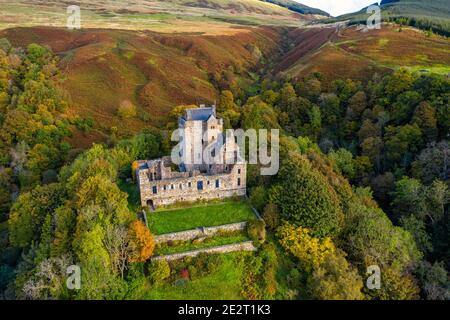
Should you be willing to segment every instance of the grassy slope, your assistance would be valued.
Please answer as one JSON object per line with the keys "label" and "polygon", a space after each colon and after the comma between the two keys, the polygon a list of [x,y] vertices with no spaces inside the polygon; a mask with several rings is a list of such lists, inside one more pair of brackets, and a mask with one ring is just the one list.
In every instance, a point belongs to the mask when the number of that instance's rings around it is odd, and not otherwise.
{"label": "grassy slope", "polygon": [[[447,0],[429,0],[425,1],[417,0],[400,0],[396,1],[383,1],[381,5],[382,13],[382,18],[393,17],[412,17],[426,19],[450,20],[450,8]],[[368,15],[365,8],[363,10],[330,19],[330,21],[343,21],[347,20],[354,21],[361,21],[367,19]]]}
{"label": "grassy slope", "polygon": [[163,245],[157,246],[155,250],[154,255],[166,255],[183,252],[215,247],[237,243],[240,243],[249,240],[248,236],[244,233],[237,234],[225,235],[216,236],[209,238],[205,239],[203,242],[197,243],[190,241],[183,242],[174,246]]}
{"label": "grassy slope", "polygon": [[245,221],[256,218],[251,208],[246,202],[236,201],[228,201],[223,203],[217,203],[201,205],[193,207],[163,211],[159,211],[155,213],[151,213],[147,215],[149,223],[150,230],[156,234],[161,234],[187,230],[202,227],[215,226]]}
{"label": "grassy slope", "polygon": [[[211,34],[221,34],[237,23],[229,21],[217,21],[215,17],[244,18],[258,25],[300,25],[311,17],[301,15],[284,8],[257,0],[204,0],[200,1],[184,0],[135,1],[115,0],[96,1],[80,0],[75,3],[81,8],[82,18],[81,22],[83,28],[109,28],[135,30],[150,30],[162,32],[207,32]],[[66,9],[70,3],[57,0],[42,1],[34,0],[0,0],[1,9],[0,16],[0,29],[21,26],[54,26],[65,27],[67,19]]]}
{"label": "grassy slope", "polygon": [[202,278],[185,282],[181,284],[167,283],[154,287],[135,299],[162,300],[209,300],[213,299],[224,300],[242,300],[240,283],[243,272],[243,266],[241,261],[237,257],[242,254],[238,252],[223,255],[223,262],[218,271],[212,274]]}
{"label": "grassy slope", "polygon": [[448,74],[450,65],[450,40],[439,36],[428,36],[416,29],[404,28],[402,32],[398,32],[398,27],[391,25],[383,25],[381,30],[373,30],[365,33],[358,31],[354,26],[340,31],[338,36],[333,37],[330,41],[323,40],[320,49],[311,51],[305,50],[303,54],[298,54],[304,42],[308,37],[316,39],[323,33],[323,29],[315,29],[307,31],[311,33],[315,32],[317,36],[307,36],[305,32],[291,35],[294,39],[298,38],[299,45],[293,49],[279,65],[278,70],[289,77],[302,77],[314,72],[319,72],[323,74],[326,84],[337,78],[350,78],[360,80],[364,82],[370,80],[375,72],[382,74],[400,67],[405,67],[415,71],[425,70],[442,74]]}

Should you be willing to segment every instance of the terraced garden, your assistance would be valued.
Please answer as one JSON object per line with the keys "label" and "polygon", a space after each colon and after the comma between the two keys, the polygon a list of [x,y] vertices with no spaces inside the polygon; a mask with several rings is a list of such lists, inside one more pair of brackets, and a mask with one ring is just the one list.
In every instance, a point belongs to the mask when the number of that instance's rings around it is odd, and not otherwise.
{"label": "terraced garden", "polygon": [[176,209],[170,209],[147,214],[150,229],[153,233],[158,235],[168,233],[188,230],[203,227],[217,226],[227,224],[242,222],[254,219],[256,218],[249,204],[244,201],[240,201],[228,200],[228,201],[217,203],[208,203],[192,207]]}

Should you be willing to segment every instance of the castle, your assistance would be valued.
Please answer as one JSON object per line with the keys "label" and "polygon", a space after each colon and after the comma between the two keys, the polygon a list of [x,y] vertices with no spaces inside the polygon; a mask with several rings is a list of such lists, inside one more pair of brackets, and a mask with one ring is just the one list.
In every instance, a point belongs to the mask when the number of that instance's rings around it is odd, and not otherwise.
{"label": "castle", "polygon": [[191,202],[202,200],[221,199],[236,196],[246,196],[246,162],[241,157],[235,138],[231,137],[224,138],[223,129],[223,119],[217,118],[215,106],[186,110],[183,116],[179,118],[179,149],[175,153],[178,158],[176,166],[172,160],[175,156],[152,160],[138,161],[138,167],[136,171],[136,175],[140,191],[141,203],[143,207],[147,206],[154,209],[159,206],[172,204],[176,202]]}

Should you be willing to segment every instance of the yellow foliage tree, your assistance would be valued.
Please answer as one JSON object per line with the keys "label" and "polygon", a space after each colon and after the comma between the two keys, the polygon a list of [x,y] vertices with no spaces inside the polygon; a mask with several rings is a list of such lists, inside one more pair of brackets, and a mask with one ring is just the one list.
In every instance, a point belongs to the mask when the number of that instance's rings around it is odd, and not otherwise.
{"label": "yellow foliage tree", "polygon": [[309,272],[314,268],[322,264],[326,257],[330,254],[334,253],[336,249],[331,239],[328,237],[322,239],[313,237],[310,234],[310,230],[302,227],[297,227],[288,223],[286,223],[279,227],[277,234],[279,238],[279,242],[286,251],[291,253],[300,260],[301,266],[305,271]]}
{"label": "yellow foliage tree", "polygon": [[155,246],[154,239],[151,233],[147,227],[141,222],[141,221],[137,220],[130,224],[130,240],[131,252],[129,260],[131,262],[144,262],[148,260],[152,256]]}

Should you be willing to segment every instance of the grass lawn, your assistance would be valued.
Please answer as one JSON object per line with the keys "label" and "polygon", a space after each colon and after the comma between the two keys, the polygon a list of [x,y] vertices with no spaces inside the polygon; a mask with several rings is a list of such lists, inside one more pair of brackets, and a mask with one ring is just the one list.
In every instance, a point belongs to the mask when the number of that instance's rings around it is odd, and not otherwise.
{"label": "grass lawn", "polygon": [[231,200],[226,202],[200,205],[193,207],[161,211],[147,214],[150,230],[156,234],[162,234],[193,229],[201,227],[217,226],[227,224],[247,221],[256,218],[250,206],[244,201],[233,201]]}
{"label": "grass lawn", "polygon": [[212,274],[201,278],[180,283],[164,283],[148,290],[143,298],[149,300],[209,300],[213,299],[224,300],[242,300],[240,283],[243,272],[243,264],[237,256],[248,253],[236,252],[223,255],[223,262],[219,269]]}
{"label": "grass lawn", "polygon": [[248,236],[244,233],[239,233],[241,234],[215,236],[210,238],[205,239],[203,242],[197,243],[190,241],[185,241],[178,245],[174,246],[170,246],[166,244],[159,246],[155,249],[155,255],[165,255],[195,250],[208,248],[226,245],[230,244],[243,242],[249,240]]}

